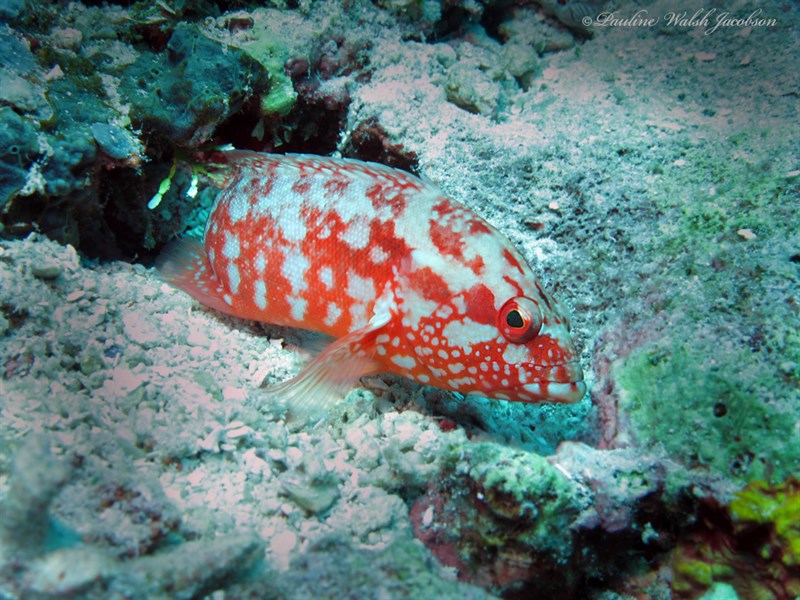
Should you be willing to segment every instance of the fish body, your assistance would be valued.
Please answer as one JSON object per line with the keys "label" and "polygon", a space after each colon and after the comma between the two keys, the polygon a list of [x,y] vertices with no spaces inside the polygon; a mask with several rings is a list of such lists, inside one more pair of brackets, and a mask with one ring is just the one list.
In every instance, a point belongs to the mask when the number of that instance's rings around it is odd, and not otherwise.
{"label": "fish body", "polygon": [[207,306],[238,317],[321,332],[337,338],[302,373],[278,389],[292,396],[300,414],[328,404],[329,389],[351,385],[364,375],[390,371],[424,384],[463,393],[522,402],[575,402],[585,394],[582,371],[570,338],[568,319],[562,306],[544,290],[517,248],[482,218],[446,196],[432,184],[405,172],[374,163],[306,155],[276,155],[245,151],[216,152],[208,159],[225,175],[207,223],[204,241],[183,241],[168,249],[158,263],[163,277]]}

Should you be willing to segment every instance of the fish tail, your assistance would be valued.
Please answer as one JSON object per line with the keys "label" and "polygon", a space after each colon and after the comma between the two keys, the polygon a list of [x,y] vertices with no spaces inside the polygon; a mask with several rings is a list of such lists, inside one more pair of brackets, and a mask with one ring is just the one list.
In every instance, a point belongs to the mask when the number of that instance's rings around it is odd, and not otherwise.
{"label": "fish tail", "polygon": [[221,312],[233,314],[231,306],[225,298],[230,296],[214,272],[202,243],[198,239],[187,238],[173,241],[166,246],[156,261],[156,268],[162,280],[186,292],[203,304]]}

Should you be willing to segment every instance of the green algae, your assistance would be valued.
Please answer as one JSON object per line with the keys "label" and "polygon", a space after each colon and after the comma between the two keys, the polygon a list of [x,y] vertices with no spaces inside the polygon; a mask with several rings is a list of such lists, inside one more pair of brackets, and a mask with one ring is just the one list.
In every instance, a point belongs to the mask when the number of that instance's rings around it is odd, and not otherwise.
{"label": "green algae", "polygon": [[622,387],[621,408],[630,415],[635,435],[649,445],[660,445],[692,467],[702,467],[744,481],[770,476],[781,479],[800,465],[800,446],[789,408],[776,399],[768,403],[767,398],[777,398],[784,386],[781,381],[763,376],[762,368],[748,349],[722,350],[710,339],[707,344],[679,346],[655,343],[633,352],[619,367],[618,380]]}
{"label": "green algae", "polygon": [[475,445],[470,454],[469,476],[482,488],[483,501],[501,522],[486,520],[481,528],[484,543],[490,547],[497,547],[508,541],[505,519],[516,520],[515,526],[523,531],[516,541],[538,551],[551,552],[565,559],[571,551],[571,545],[563,534],[580,510],[581,505],[575,484],[549,463],[547,459],[536,454],[511,449],[494,444],[482,443]]}
{"label": "green algae", "polygon": [[[427,543],[441,560],[469,575],[468,579],[496,592],[512,589],[527,580],[556,589],[566,589],[575,586],[579,575],[574,570],[563,567],[572,563],[578,550],[573,524],[591,502],[583,489],[542,456],[487,442],[480,442],[453,450],[445,468],[440,490],[430,490],[427,502],[431,502],[435,523],[431,531],[440,531]],[[558,576],[546,575],[558,567],[562,567]]]}
{"label": "green algae", "polygon": [[800,304],[796,284],[798,272],[797,248],[800,241],[794,222],[800,188],[791,173],[790,150],[779,131],[763,123],[735,124],[713,147],[704,140],[687,139],[666,151],[659,165],[652,165],[649,194],[659,223],[657,228],[632,238],[635,248],[654,258],[652,263],[641,269],[649,279],[641,284],[641,296],[649,302],[640,306],[632,323],[624,321],[619,336],[635,340],[626,330],[632,326],[639,333],[649,328],[648,317],[662,322],[646,345],[631,341],[614,367],[621,397],[620,410],[629,414],[634,436],[651,445],[659,444],[690,466],[703,467],[741,483],[756,479],[781,480],[800,466],[800,444],[795,426],[800,416]]}

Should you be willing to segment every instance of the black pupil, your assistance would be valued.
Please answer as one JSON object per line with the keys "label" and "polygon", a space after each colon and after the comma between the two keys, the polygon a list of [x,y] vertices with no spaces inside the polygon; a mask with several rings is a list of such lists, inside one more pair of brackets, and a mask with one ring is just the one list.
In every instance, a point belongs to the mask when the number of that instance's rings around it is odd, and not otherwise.
{"label": "black pupil", "polygon": [[524,323],[522,316],[518,310],[514,309],[514,310],[509,311],[506,317],[506,321],[509,326],[513,328],[519,328],[523,327]]}

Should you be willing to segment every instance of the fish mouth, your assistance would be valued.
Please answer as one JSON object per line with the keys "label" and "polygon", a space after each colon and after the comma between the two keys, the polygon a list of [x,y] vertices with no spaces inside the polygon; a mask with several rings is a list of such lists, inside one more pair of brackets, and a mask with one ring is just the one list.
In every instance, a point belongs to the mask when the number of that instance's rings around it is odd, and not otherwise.
{"label": "fish mouth", "polygon": [[568,383],[554,382],[547,382],[524,384],[521,388],[535,399],[531,401],[540,401],[562,403],[575,403],[582,399],[586,392],[586,384],[582,381]]}
{"label": "fish mouth", "polygon": [[532,380],[522,384],[521,387],[525,394],[532,397],[532,401],[540,401],[564,403],[573,403],[578,401],[585,395],[587,387],[583,380],[583,371],[580,363],[575,361],[546,367],[539,365],[527,365],[526,372]]}

